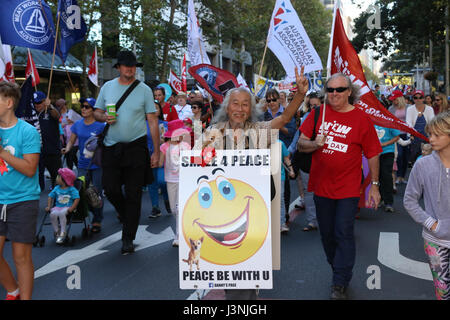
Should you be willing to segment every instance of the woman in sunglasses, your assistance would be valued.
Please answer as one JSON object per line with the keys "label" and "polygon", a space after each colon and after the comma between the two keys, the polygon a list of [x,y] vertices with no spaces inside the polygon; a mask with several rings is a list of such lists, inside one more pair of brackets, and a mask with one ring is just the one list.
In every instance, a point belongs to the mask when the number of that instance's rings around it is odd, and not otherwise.
{"label": "woman in sunglasses", "polygon": [[[425,136],[427,136],[425,129],[427,123],[429,123],[434,116],[434,111],[432,107],[425,104],[424,101],[424,92],[421,90],[414,90],[413,95],[414,105],[409,107],[406,112],[406,121],[408,125],[412,127],[417,131]],[[414,163],[417,157],[421,155],[421,144],[426,142],[424,140],[415,137],[411,137],[412,141],[410,148],[409,162]]]}
{"label": "woman in sunglasses", "polygon": [[[95,120],[94,115],[94,107],[97,101],[93,98],[80,99],[81,105],[81,115],[84,119],[79,120],[73,124],[71,128],[72,134],[66,148],[62,148],[62,153],[65,154],[69,153],[77,139],[78,139],[80,154],[78,162],[78,176],[85,176],[89,175],[92,182],[96,189],[102,194],[102,169],[96,165],[91,163],[91,159],[85,157],[84,148],[86,142],[92,135],[97,135],[103,131],[105,124]],[[93,233],[97,233],[101,231],[101,223],[103,219],[103,200],[102,203],[102,207],[92,209],[93,217],[91,230]]]}
{"label": "woman in sunglasses", "polygon": [[[358,99],[360,92],[359,87],[355,86],[349,78],[343,74],[335,74],[329,78],[324,87],[327,94],[325,116],[325,123],[322,125],[324,108],[312,110],[301,126],[300,147],[301,152],[313,152],[308,187],[308,191],[314,192],[314,199],[318,224],[325,253],[333,273],[330,299],[347,299],[346,290],[352,277],[352,272],[356,256],[356,250],[354,234],[354,223],[360,197],[362,154],[368,159],[372,183],[366,205],[377,208],[380,201],[379,184],[379,155],[382,150],[376,131],[372,122],[365,112],[354,106]],[[315,113],[320,112],[318,120],[314,131]],[[316,138],[311,140],[314,133]]]}

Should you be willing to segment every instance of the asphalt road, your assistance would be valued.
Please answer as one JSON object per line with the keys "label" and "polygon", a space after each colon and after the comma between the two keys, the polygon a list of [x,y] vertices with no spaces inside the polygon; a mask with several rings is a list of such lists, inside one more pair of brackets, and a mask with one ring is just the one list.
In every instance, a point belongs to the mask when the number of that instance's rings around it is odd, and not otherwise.
{"label": "asphalt road", "polygon": [[[86,239],[81,238],[82,224],[73,224],[71,234],[77,237],[76,244],[70,248],[54,244],[51,225],[44,226],[43,234],[47,238],[44,247],[33,247],[33,260],[36,271],[33,298],[40,300],[156,300],[223,299],[223,290],[197,291],[179,289],[177,249],[171,246],[176,220],[165,213],[157,219],[148,219],[151,207],[148,193],[144,192],[137,252],[124,257],[120,253],[121,244],[120,237],[121,226],[111,205],[106,201],[102,232]],[[405,186],[401,185],[395,199],[395,213],[362,209],[355,227],[357,255],[353,278],[348,291],[350,299],[363,300],[434,300],[434,291],[432,281],[418,278],[414,273],[414,269],[427,261],[423,248],[421,229],[402,208],[402,196]],[[273,289],[259,291],[260,299],[327,300],[330,292],[331,270],[326,261],[318,231],[302,232],[305,220],[303,212],[293,212],[299,213],[291,223],[289,233],[281,236],[281,270],[273,273]],[[389,258],[392,263],[405,267],[406,271],[401,272],[380,262],[380,236],[398,234],[399,254]],[[12,266],[11,247],[7,242],[4,252],[5,257]],[[41,199],[41,211],[39,223],[48,197],[43,193]],[[298,196],[295,183],[291,180],[292,201]],[[4,289],[0,287],[0,296],[5,295]],[[396,246],[389,241],[389,249]]]}

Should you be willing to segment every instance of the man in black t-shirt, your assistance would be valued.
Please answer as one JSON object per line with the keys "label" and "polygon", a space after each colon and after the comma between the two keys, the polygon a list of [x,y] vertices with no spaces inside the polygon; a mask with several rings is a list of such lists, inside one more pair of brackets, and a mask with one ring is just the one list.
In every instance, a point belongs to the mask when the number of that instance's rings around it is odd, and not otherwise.
{"label": "man in black t-shirt", "polygon": [[59,124],[60,113],[56,108],[51,105],[50,101],[42,91],[36,91],[33,96],[33,103],[38,115],[42,139],[42,150],[40,155],[39,168],[39,180],[41,191],[45,191],[45,182],[44,175],[45,167],[49,171],[51,178],[51,188],[54,189],[58,169],[62,167],[61,154],[61,148]]}

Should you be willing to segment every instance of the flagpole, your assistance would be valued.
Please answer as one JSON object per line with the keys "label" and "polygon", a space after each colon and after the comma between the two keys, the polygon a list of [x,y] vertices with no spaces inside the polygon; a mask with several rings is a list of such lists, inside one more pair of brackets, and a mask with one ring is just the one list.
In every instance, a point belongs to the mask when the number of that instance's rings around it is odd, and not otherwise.
{"label": "flagpole", "polygon": [[261,76],[263,66],[266,53],[268,45],[268,36],[266,39],[265,48],[264,50],[262,59],[259,71],[259,75]]}
{"label": "flagpole", "polygon": [[57,23],[55,36],[54,47],[52,58],[51,70],[49,80],[49,82],[47,96],[49,99],[51,86],[52,80],[53,70],[54,66],[54,62],[57,44],[58,35],[59,29],[60,17],[60,13],[58,10],[57,17]]}

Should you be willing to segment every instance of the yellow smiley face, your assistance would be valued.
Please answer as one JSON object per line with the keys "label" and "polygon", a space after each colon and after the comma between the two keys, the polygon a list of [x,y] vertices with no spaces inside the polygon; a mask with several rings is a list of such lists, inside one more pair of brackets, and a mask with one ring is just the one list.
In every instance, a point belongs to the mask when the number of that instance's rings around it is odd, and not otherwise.
{"label": "yellow smiley face", "polygon": [[228,179],[219,175],[214,181],[201,180],[197,189],[186,202],[183,213],[182,223],[184,240],[189,244],[189,239],[204,239],[201,249],[201,258],[211,263],[219,265],[233,265],[247,260],[259,250],[265,241],[269,230],[268,209],[261,195],[251,186],[244,182],[234,179]]}

